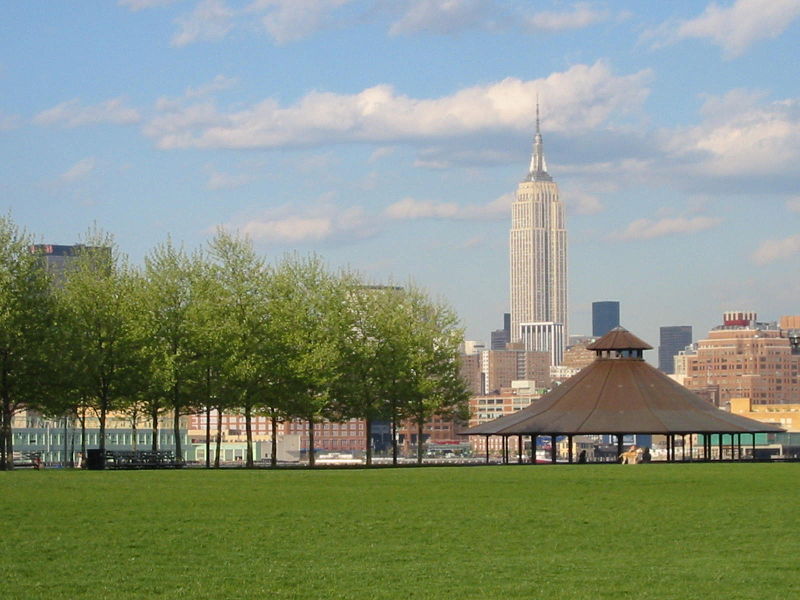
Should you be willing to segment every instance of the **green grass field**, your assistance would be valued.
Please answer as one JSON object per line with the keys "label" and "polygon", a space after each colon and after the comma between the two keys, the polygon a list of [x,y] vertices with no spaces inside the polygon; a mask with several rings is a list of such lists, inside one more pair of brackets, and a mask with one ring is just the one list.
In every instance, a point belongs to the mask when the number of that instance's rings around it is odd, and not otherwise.
{"label": "green grass field", "polygon": [[800,511],[798,507],[800,464],[689,464],[683,465],[492,466],[488,467],[315,471],[164,471],[118,472],[20,471],[1,474],[0,597],[5,600],[104,598],[222,599],[227,598],[501,599],[512,598],[700,598],[800,598]]}

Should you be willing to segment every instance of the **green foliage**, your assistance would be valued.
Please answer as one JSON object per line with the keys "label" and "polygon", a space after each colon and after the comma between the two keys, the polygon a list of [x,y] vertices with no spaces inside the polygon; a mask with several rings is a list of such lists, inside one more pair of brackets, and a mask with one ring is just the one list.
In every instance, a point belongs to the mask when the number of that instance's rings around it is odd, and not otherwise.
{"label": "green foliage", "polygon": [[70,388],[76,396],[86,402],[100,418],[100,448],[105,449],[105,420],[110,411],[124,409],[127,402],[135,398],[142,383],[140,344],[137,340],[135,320],[140,308],[137,303],[138,279],[135,273],[118,254],[112,236],[91,230],[84,246],[71,264],[62,287],[58,291],[60,307],[63,350],[58,359],[65,362],[61,373],[68,373]]}
{"label": "green foliage", "polygon": [[15,412],[25,405],[47,410],[53,402],[52,380],[42,376],[47,372],[48,361],[55,349],[53,326],[56,314],[48,277],[38,257],[30,251],[31,239],[27,234],[18,230],[9,217],[0,216],[0,468],[11,468],[13,453],[11,420]]}
{"label": "green foliage", "polygon": [[267,471],[89,472],[29,471],[0,474],[0,510],[10,524],[0,539],[0,595],[4,600],[221,598],[338,599],[455,598],[682,599],[691,598],[761,599],[796,598],[800,593],[800,575],[792,563],[800,548],[795,496],[800,464],[677,464],[628,467],[615,465],[453,467],[331,471]]}

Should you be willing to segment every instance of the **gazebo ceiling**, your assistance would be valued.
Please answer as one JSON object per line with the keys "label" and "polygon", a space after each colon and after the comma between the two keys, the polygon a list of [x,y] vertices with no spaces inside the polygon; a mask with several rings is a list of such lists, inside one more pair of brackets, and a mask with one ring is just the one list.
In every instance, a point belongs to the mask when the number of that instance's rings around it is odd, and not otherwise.
{"label": "gazebo ceiling", "polygon": [[742,433],[783,432],[780,427],[731,414],[715,407],[639,358],[626,356],[613,357],[606,351],[647,349],[651,347],[622,328],[616,328],[589,347],[597,351],[599,356],[592,364],[529,406],[517,412],[467,430],[463,435],[511,435],[635,434]]}

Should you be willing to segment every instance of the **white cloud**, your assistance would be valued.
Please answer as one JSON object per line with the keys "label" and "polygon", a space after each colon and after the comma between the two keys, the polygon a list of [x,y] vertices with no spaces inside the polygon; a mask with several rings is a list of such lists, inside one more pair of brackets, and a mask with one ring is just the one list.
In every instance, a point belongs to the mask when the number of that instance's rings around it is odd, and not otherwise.
{"label": "white cloud", "polygon": [[609,10],[597,8],[586,2],[580,2],[573,5],[572,10],[564,12],[546,11],[536,13],[528,19],[529,24],[535,29],[547,31],[559,31],[584,28],[608,20],[610,16]]}
{"label": "white cloud", "polygon": [[792,257],[800,253],[800,235],[795,235],[783,239],[775,240],[768,240],[762,243],[752,256],[752,261],[759,265],[763,265]]}
{"label": "white cloud", "polygon": [[228,7],[223,0],[202,0],[192,12],[178,19],[179,30],[173,37],[171,41],[172,45],[180,47],[193,43],[203,41],[214,41],[222,39],[230,32],[233,27],[232,19],[235,14]]}
{"label": "white cloud", "polygon": [[602,212],[605,208],[599,198],[594,195],[573,190],[568,193],[564,194],[565,198],[566,207],[569,212],[579,215],[592,215]]}
{"label": "white cloud", "polygon": [[449,139],[489,132],[530,130],[534,124],[537,95],[546,99],[546,123],[549,131],[583,131],[598,127],[614,115],[637,109],[648,95],[647,83],[651,72],[645,71],[625,76],[615,76],[605,62],[599,61],[593,65],[577,65],[543,79],[526,81],[511,77],[492,84],[464,88],[451,95],[433,99],[418,99],[399,94],[389,85],[379,85],[351,95],[313,91],[292,105],[284,107],[271,98],[244,110],[227,114],[208,111],[203,122],[188,117],[179,108],[153,119],[146,129],[162,148],[198,147],[203,148],[270,148],[348,142],[393,143],[414,140]]}
{"label": "white cloud", "polygon": [[458,205],[454,203],[440,203],[429,201],[423,201],[410,198],[404,198],[404,199],[394,203],[387,208],[385,213],[390,219],[407,220],[431,218],[450,218],[456,215],[459,209]]}
{"label": "white cloud", "polygon": [[767,104],[758,104],[759,94],[735,89],[722,97],[709,97],[703,109],[705,120],[697,126],[670,132],[671,139],[666,146],[667,151],[674,157],[691,159],[692,165],[686,168],[701,174],[720,176],[752,176],[792,172],[800,159],[800,102],[794,99],[774,102]]}
{"label": "white cloud", "polygon": [[371,235],[374,231],[375,224],[370,220],[361,207],[354,206],[343,209],[325,201],[308,207],[300,211],[289,205],[264,212],[259,215],[240,218],[236,221],[225,226],[225,228],[237,230],[257,242],[268,244],[311,243],[339,239],[361,238]]}
{"label": "white cloud", "polygon": [[721,218],[702,216],[688,218],[684,217],[664,218],[655,221],[648,219],[639,219],[630,223],[623,231],[611,236],[617,239],[624,240],[644,240],[673,235],[694,233],[715,227],[722,222]]}
{"label": "white cloud", "polygon": [[60,175],[60,179],[67,182],[74,182],[78,180],[83,179],[95,170],[96,166],[96,161],[93,157],[89,157],[78,162],[72,166]]}
{"label": "white cloud", "polygon": [[706,38],[721,47],[727,57],[732,58],[740,55],[750,46],[761,39],[774,38],[782,34],[792,21],[800,15],[800,3],[796,0],[737,0],[733,5],[725,7],[712,2],[699,17],[679,24],[675,35],[678,39],[693,38]]}
{"label": "white cloud", "polygon": [[399,19],[391,25],[389,31],[390,35],[404,35],[422,32],[441,34],[448,34],[457,32],[477,26],[483,29],[491,29],[494,25],[490,17],[497,12],[491,0],[414,0]]}
{"label": "white cloud", "polygon": [[229,89],[238,83],[238,78],[229,77],[219,74],[211,81],[196,87],[188,87],[185,93],[185,97],[190,98],[194,98],[206,96],[222,90]]}
{"label": "white cloud", "polygon": [[232,189],[240,187],[252,182],[254,179],[253,175],[227,173],[211,170],[207,184],[207,187],[212,190]]}
{"label": "white cloud", "polygon": [[304,39],[330,23],[330,15],[334,10],[351,2],[353,0],[257,0],[248,7],[248,12],[266,13],[262,18],[262,23],[265,29],[277,44],[283,44]]}
{"label": "white cloud", "polygon": [[157,7],[164,6],[178,2],[179,0],[118,0],[118,5],[123,6],[134,12],[146,9]]}
{"label": "white cloud", "polygon": [[36,124],[44,126],[57,125],[69,128],[87,125],[106,123],[117,124],[133,124],[141,121],[141,116],[138,110],[126,106],[123,98],[117,97],[95,105],[82,106],[77,99],[62,103],[52,108],[43,111],[36,115],[33,120]]}
{"label": "white cloud", "polygon": [[409,197],[389,205],[384,212],[385,217],[395,220],[414,220],[423,219],[484,220],[500,218],[507,218],[510,213],[510,208],[514,198],[514,194],[506,194],[484,204],[462,206],[451,202],[440,202],[414,199]]}
{"label": "white cloud", "polygon": [[378,148],[372,152],[368,160],[371,163],[376,162],[380,160],[385,157],[392,155],[396,150],[396,148],[389,146],[384,146]]}

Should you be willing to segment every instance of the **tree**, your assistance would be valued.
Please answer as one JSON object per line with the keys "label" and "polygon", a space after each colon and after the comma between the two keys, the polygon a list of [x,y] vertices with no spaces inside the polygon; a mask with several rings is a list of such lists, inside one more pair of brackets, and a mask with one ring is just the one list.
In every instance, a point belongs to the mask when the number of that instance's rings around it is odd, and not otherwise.
{"label": "tree", "polygon": [[16,412],[24,406],[34,406],[51,397],[52,388],[47,387],[47,365],[55,350],[57,341],[54,337],[55,307],[47,274],[41,261],[31,250],[31,240],[27,234],[19,230],[9,217],[0,216],[0,400],[2,407],[0,418],[0,469],[13,469],[13,443],[12,420]]}
{"label": "tree", "polygon": [[175,443],[175,456],[178,461],[184,460],[180,435],[180,417],[192,407],[195,396],[191,393],[197,381],[203,379],[204,375],[198,367],[200,350],[197,341],[192,335],[198,330],[193,321],[197,287],[200,273],[199,257],[190,257],[168,239],[145,256],[144,281],[141,306],[142,342],[147,354],[152,384],[149,401],[153,433],[153,450],[155,450],[158,425],[158,416],[164,405],[172,411]]}
{"label": "tree", "polygon": [[463,333],[458,327],[458,320],[454,312],[443,304],[432,301],[418,288],[410,286],[399,297],[394,309],[405,325],[401,330],[393,332],[399,341],[397,345],[396,377],[390,395],[400,406],[392,415],[398,414],[411,420],[417,426],[417,462],[421,464],[424,450],[423,437],[424,425],[436,416],[444,416],[462,421],[469,419],[468,402],[470,394],[467,384],[461,377],[458,360],[460,343],[463,339]]}
{"label": "tree", "polygon": [[126,400],[134,397],[142,381],[140,348],[135,337],[134,317],[137,310],[136,301],[137,282],[135,273],[119,255],[110,235],[91,230],[87,237],[87,244],[81,247],[67,272],[63,286],[59,291],[59,298],[63,306],[64,358],[70,366],[76,395],[87,402],[99,419],[99,449],[104,453],[106,444],[105,433],[107,416],[110,411],[122,409]]}
{"label": "tree", "polygon": [[345,311],[349,320],[344,339],[341,366],[343,373],[339,378],[338,401],[344,416],[366,419],[367,466],[372,462],[372,422],[379,419],[386,419],[391,423],[392,457],[396,465],[398,458],[398,429],[401,422],[409,418],[417,427],[417,447],[418,461],[422,458],[424,424],[436,415],[463,417],[467,414],[468,391],[460,376],[457,361],[459,341],[463,338],[454,313],[444,305],[433,302],[417,287],[361,286],[352,289]]}
{"label": "tree", "polygon": [[269,273],[263,259],[257,256],[249,240],[220,230],[210,244],[209,251],[215,262],[215,274],[219,283],[218,309],[222,328],[221,340],[227,349],[227,355],[223,366],[221,387],[232,405],[242,411],[245,417],[246,449],[245,467],[254,467],[252,439],[252,418],[257,410],[279,354],[276,350],[270,323],[268,288],[270,284]]}
{"label": "tree", "polygon": [[366,465],[372,465],[372,432],[374,421],[391,418],[390,406],[387,402],[389,391],[396,372],[393,364],[396,359],[394,352],[391,322],[395,319],[387,299],[398,290],[392,287],[365,285],[362,280],[351,275],[345,280],[346,297],[340,313],[343,321],[339,355],[339,374],[335,381],[336,409],[341,418],[357,418],[365,420]]}
{"label": "tree", "polygon": [[340,358],[342,335],[346,321],[341,318],[343,308],[347,300],[348,290],[345,277],[335,275],[328,270],[320,258],[313,256],[304,259],[288,255],[275,269],[271,291],[273,341],[281,353],[282,360],[274,362],[268,382],[270,414],[273,418],[273,457],[275,450],[275,417],[281,414],[308,422],[309,440],[309,466],[315,466],[315,424],[333,414],[332,392],[341,373]]}

